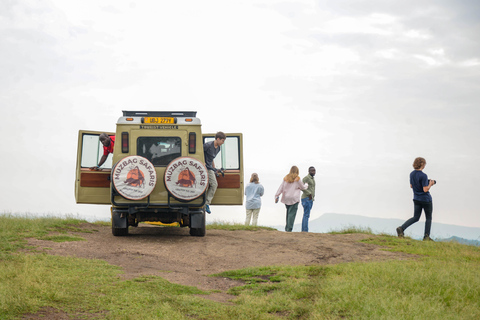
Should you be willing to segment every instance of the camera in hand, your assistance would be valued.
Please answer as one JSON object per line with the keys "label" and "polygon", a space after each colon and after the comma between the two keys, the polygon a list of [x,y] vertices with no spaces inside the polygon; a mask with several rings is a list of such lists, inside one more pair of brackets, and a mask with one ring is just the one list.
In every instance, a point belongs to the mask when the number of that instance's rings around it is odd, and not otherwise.
{"label": "camera in hand", "polygon": [[429,179],[429,183],[431,181],[435,182],[433,183],[436,184],[436,180]]}

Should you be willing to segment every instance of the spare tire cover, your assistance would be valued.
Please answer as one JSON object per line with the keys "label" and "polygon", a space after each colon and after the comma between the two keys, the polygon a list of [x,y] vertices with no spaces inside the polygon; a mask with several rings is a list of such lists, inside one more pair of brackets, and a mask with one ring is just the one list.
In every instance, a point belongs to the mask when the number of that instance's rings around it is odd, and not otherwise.
{"label": "spare tire cover", "polygon": [[188,201],[193,200],[201,196],[205,192],[208,185],[208,174],[205,165],[200,161],[191,157],[179,157],[168,164],[165,171],[164,179],[165,185],[169,193],[178,199]]}
{"label": "spare tire cover", "polygon": [[155,168],[151,162],[145,158],[140,156],[127,156],[118,162],[114,167],[112,173],[112,178],[115,189],[125,198],[131,200],[140,200],[146,198],[152,192],[155,187],[157,178]]}

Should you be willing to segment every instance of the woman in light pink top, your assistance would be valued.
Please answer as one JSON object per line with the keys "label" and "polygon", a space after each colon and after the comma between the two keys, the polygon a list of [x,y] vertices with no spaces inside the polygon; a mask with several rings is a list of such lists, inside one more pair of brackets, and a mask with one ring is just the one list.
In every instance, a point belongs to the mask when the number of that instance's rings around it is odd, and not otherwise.
{"label": "woman in light pink top", "polygon": [[286,224],[285,231],[290,232],[292,231],[298,207],[300,200],[301,191],[307,189],[308,185],[303,183],[299,176],[299,170],[297,166],[292,166],[289,174],[285,176],[280,186],[275,195],[275,202],[277,203],[279,199],[280,194],[282,194],[281,202],[285,204],[286,208]]}

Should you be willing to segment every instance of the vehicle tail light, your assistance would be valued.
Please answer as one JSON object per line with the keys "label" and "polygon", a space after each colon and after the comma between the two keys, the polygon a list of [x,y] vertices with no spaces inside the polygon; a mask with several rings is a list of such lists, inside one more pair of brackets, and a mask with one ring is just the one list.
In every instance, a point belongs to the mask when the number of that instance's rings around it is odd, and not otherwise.
{"label": "vehicle tail light", "polygon": [[129,136],[128,132],[122,132],[121,137],[122,137],[121,139],[122,153],[128,153],[129,151]]}
{"label": "vehicle tail light", "polygon": [[194,132],[190,132],[189,135],[189,153],[192,154],[196,153],[196,133]]}

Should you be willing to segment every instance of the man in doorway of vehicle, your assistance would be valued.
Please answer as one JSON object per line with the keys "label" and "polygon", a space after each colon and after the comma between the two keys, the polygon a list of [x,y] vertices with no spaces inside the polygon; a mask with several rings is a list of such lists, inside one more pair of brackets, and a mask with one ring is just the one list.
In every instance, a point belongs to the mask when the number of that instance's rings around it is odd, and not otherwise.
{"label": "man in doorway of vehicle", "polygon": [[315,182],[314,178],[316,171],[312,165],[309,169],[309,174],[302,179],[303,183],[308,183],[308,188],[302,191],[303,193],[301,199],[302,205],[304,209],[304,213],[302,221],[302,232],[308,232],[308,227],[310,212],[312,208],[315,195]]}
{"label": "man in doorway of vehicle", "polygon": [[208,173],[209,183],[209,187],[207,191],[206,198],[206,213],[212,213],[209,206],[215,194],[218,184],[216,178],[218,169],[215,168],[214,163],[214,159],[220,151],[220,148],[224,143],[226,139],[226,135],[222,132],[216,132],[215,140],[204,143],[204,152],[205,162]]}
{"label": "man in doorway of vehicle", "polygon": [[103,165],[107,158],[110,153],[113,153],[115,140],[115,136],[110,136],[105,133],[101,133],[99,137],[100,142],[103,144],[104,153],[99,162],[97,166],[95,167],[90,168],[90,169],[95,170],[97,170]]}

